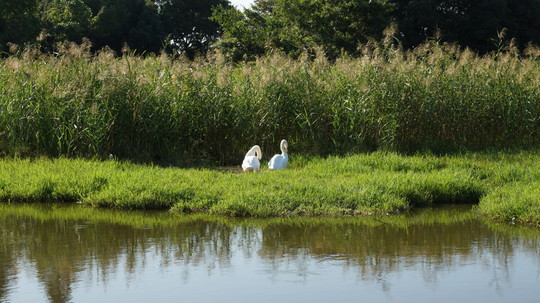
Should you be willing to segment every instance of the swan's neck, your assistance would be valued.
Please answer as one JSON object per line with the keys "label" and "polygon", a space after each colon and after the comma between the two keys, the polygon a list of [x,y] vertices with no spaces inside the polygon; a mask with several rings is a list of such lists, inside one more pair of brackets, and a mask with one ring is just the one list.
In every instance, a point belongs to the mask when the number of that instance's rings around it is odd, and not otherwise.
{"label": "swan's neck", "polygon": [[247,156],[255,156],[259,159],[263,158],[262,157],[262,151],[259,146],[253,146],[248,152],[246,155]]}

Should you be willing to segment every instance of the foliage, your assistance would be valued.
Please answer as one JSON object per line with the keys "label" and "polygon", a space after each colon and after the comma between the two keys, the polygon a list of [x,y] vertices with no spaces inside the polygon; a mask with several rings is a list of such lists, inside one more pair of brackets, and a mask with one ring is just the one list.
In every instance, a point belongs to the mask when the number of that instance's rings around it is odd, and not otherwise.
{"label": "foliage", "polygon": [[540,12],[540,1],[536,0],[525,1],[517,0],[485,0],[479,1],[457,0],[392,0],[397,6],[395,13],[397,23],[402,34],[403,45],[408,48],[421,44],[430,37],[436,36],[443,41],[456,43],[481,52],[496,50],[499,46],[497,41],[501,38],[497,35],[505,29],[509,32],[506,38],[516,38],[519,45],[523,47],[529,42],[540,43],[539,36],[534,34],[540,30],[540,24],[537,18],[531,17]]}
{"label": "foliage", "polygon": [[250,56],[264,54],[267,49],[281,51],[296,57],[306,51],[314,53],[316,48],[321,47],[329,58],[334,58],[343,53],[355,54],[360,43],[365,43],[370,39],[381,39],[383,30],[390,24],[392,7],[384,0],[370,1],[317,0],[313,1],[281,0],[256,1],[252,9],[247,9],[242,13],[232,8],[216,10],[213,17],[223,28],[224,38],[218,43],[218,48],[235,60]]}
{"label": "foliage", "polygon": [[319,46],[323,47],[325,54],[330,58],[336,58],[342,53],[355,54],[359,45],[365,43],[370,39],[380,40],[384,29],[390,25],[392,6],[383,0],[363,1],[351,0],[347,1],[339,0],[325,0],[305,1],[277,0],[274,12],[278,19],[282,20],[282,27],[279,33],[283,40],[288,41],[301,51]]}
{"label": "foliage", "polygon": [[8,51],[7,43],[23,44],[40,42],[41,50],[47,52],[56,52],[59,44],[65,44],[71,42],[81,43],[85,38],[90,40],[95,51],[107,47],[119,53],[127,48],[138,53],[158,53],[163,50],[173,50],[193,58],[196,54],[205,53],[220,34],[218,25],[209,19],[212,7],[218,5],[229,6],[228,0],[207,0],[203,1],[181,0],[49,0],[38,1],[32,0],[18,1],[7,0],[0,2],[0,51]]}
{"label": "foliage", "polygon": [[308,1],[298,0],[258,0],[252,8],[240,12],[232,8],[216,10],[213,17],[223,28],[224,36],[218,43],[217,47],[236,61],[276,51],[287,53],[295,58],[306,51],[313,53],[317,48],[321,48],[326,56],[332,60],[344,53],[355,56],[360,56],[359,46],[382,39],[384,29],[398,26],[398,31],[390,33],[391,38],[407,49],[411,49],[435,37],[438,41],[455,43],[482,53],[499,50],[502,45],[514,39],[512,43],[523,49],[530,42],[540,44],[540,21],[534,17],[540,10],[540,1],[498,0],[469,1],[465,0],[419,0],[353,1],[317,0]]}
{"label": "foliage", "polygon": [[88,34],[88,29],[90,25],[92,17],[92,13],[89,7],[81,0],[51,0],[49,1],[43,1],[41,9],[44,13],[42,20],[45,32],[46,31],[51,44],[55,41],[72,41],[80,43],[84,37]]}
{"label": "foliage", "polygon": [[265,43],[272,38],[272,32],[269,30],[271,21],[264,17],[256,11],[246,10],[243,13],[233,8],[217,7],[213,12],[211,19],[218,23],[223,30],[223,35],[220,40],[216,42],[216,48],[225,53],[233,61],[239,61],[245,59],[253,60],[258,56],[264,55],[269,49]]}
{"label": "foliage", "polygon": [[0,3],[0,53],[9,51],[8,43],[19,44],[21,45],[35,38],[39,32],[37,8],[38,4],[38,0],[2,0]]}
{"label": "foliage", "polygon": [[167,33],[168,47],[192,59],[198,54],[205,54],[213,43],[220,37],[220,29],[217,23],[209,19],[211,15],[213,7],[230,7],[229,1],[225,0],[200,0],[196,1],[184,0],[163,0],[157,1],[160,9],[160,16],[163,26]]}
{"label": "foliage", "polygon": [[[107,47],[119,54],[123,51],[131,50],[139,54],[166,52],[188,56],[191,60],[200,55],[204,57],[212,49],[219,49],[235,62],[242,60],[254,60],[259,56],[267,54],[284,53],[296,58],[306,54],[312,57],[324,54],[331,62],[342,56],[361,56],[362,47],[384,39],[391,39],[395,44],[411,49],[433,39],[442,42],[456,43],[482,53],[500,51],[502,46],[510,44],[522,50],[530,43],[540,44],[540,0],[483,0],[479,1],[449,0],[257,0],[251,8],[241,11],[233,8],[227,0],[21,0],[3,0],[0,4],[0,50],[3,54],[16,53],[29,44],[39,44],[41,52],[55,53],[61,45],[89,40],[93,46],[93,52]],[[384,34],[385,27],[390,29]]]}
{"label": "foliage", "polygon": [[139,52],[152,52],[157,53],[161,50],[163,39],[163,31],[155,5],[149,3],[145,0],[101,0],[99,12],[93,16],[93,20],[88,37],[95,45],[97,49],[107,46],[120,53],[125,44],[130,48]]}
{"label": "foliage", "polygon": [[508,37],[517,39],[518,44],[522,46],[529,43],[540,44],[540,18],[535,17],[540,14],[540,1],[536,0],[508,0],[507,11],[508,15],[504,22],[504,26],[508,29]]}

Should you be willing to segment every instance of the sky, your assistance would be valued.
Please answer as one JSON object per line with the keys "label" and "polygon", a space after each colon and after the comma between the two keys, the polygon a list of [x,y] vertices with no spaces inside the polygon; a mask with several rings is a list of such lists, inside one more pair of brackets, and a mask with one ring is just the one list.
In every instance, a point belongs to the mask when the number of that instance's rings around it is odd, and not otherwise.
{"label": "sky", "polygon": [[254,1],[255,0],[229,0],[230,2],[238,8],[249,8]]}

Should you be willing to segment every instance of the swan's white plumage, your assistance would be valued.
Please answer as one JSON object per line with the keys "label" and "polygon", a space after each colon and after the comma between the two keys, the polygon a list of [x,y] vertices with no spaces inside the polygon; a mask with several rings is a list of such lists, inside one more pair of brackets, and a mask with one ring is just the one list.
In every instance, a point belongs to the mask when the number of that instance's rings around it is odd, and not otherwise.
{"label": "swan's white plumage", "polygon": [[246,171],[259,171],[260,169],[260,161],[259,161],[262,157],[262,152],[259,146],[255,145],[247,152],[243,161],[242,166],[243,170]]}
{"label": "swan's white plumage", "polygon": [[286,140],[282,140],[280,144],[281,154],[277,154],[272,157],[268,164],[268,168],[275,170],[283,169],[287,166],[288,162],[288,143]]}

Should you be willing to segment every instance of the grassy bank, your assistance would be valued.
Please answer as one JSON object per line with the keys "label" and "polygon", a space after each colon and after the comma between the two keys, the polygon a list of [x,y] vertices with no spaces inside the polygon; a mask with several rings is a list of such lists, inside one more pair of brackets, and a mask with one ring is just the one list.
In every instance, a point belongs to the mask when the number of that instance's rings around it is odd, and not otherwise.
{"label": "grassy bank", "polygon": [[125,209],[169,209],[180,212],[203,212],[233,216],[256,216],[261,217],[299,215],[313,215],[386,214],[423,206],[429,206],[444,203],[480,203],[476,208],[480,213],[495,219],[525,223],[540,223],[540,197],[536,186],[540,181],[540,154],[534,153],[506,154],[468,154],[442,157],[430,156],[402,156],[397,154],[381,152],[344,157],[312,158],[292,158],[291,167],[282,171],[264,170],[260,173],[239,173],[233,169],[222,170],[166,168],[133,164],[128,162],[55,159],[18,160],[8,159],[0,160],[0,201],[23,202],[75,202],[102,207]]}
{"label": "grassy bank", "polygon": [[209,61],[187,62],[166,56],[142,58],[128,55],[118,58],[105,52],[93,57],[81,47],[66,49],[57,56],[38,56],[29,51],[19,56],[0,60],[0,155],[91,157],[105,158],[111,153],[120,159],[178,165],[206,162],[230,166],[254,144],[260,144],[265,154],[274,153],[280,140],[288,139],[294,152],[320,156],[379,150],[414,152],[419,151],[443,152],[518,148],[537,148],[540,144],[540,64],[531,49],[530,55],[494,54],[480,57],[471,52],[433,44],[427,44],[408,53],[383,47],[365,50],[365,56],[360,58],[342,58],[331,64],[322,60],[292,60],[278,56],[264,57],[255,62],[229,65],[216,56]]}

